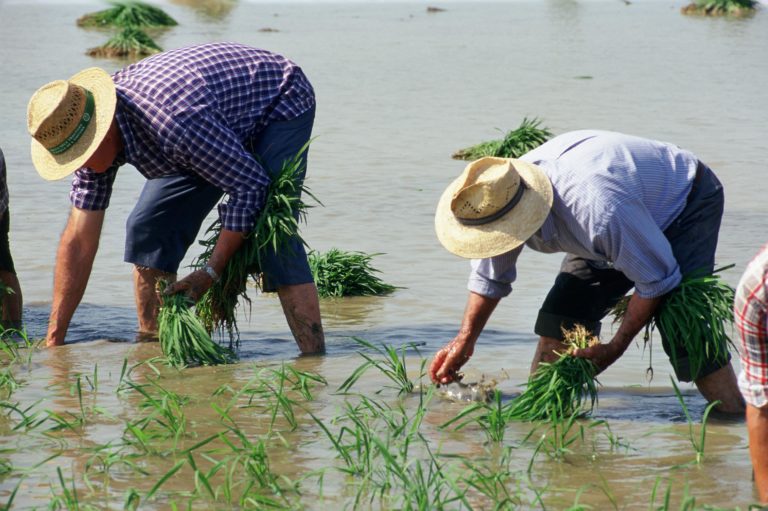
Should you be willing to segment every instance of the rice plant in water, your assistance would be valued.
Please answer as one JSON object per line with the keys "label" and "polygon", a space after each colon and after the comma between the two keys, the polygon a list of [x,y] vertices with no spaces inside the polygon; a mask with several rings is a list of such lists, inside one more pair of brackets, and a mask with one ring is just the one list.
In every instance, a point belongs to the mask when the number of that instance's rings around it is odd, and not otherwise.
{"label": "rice plant in water", "polygon": [[211,340],[210,336],[191,308],[192,302],[183,294],[163,295],[166,283],[161,281],[158,286],[162,297],[162,302],[158,317],[158,336],[161,348],[169,364],[179,368],[190,365],[214,365],[230,363],[236,358],[232,351],[219,345]]}
{"label": "rice plant in water", "polygon": [[[263,258],[267,249],[271,249],[278,253],[288,250],[290,240],[295,238],[304,243],[299,233],[299,221],[303,219],[309,206],[305,204],[301,198],[302,192],[317,200],[299,181],[304,169],[302,155],[309,146],[305,146],[297,155],[285,162],[279,174],[272,179],[268,189],[265,205],[259,216],[251,233],[246,236],[241,247],[231,258],[223,271],[220,279],[205,293],[196,306],[196,312],[208,333],[217,330],[225,330],[229,333],[230,347],[239,342],[236,316],[236,312],[240,299],[250,305],[250,299],[247,294],[247,284],[249,277],[253,276],[256,284],[260,284],[259,276],[261,272]],[[204,248],[203,253],[192,263],[194,268],[202,268],[210,258],[222,227],[217,219],[206,231],[206,239],[199,241]]]}
{"label": "rice plant in water", "polygon": [[139,29],[135,28],[127,28],[108,40],[104,45],[90,49],[86,52],[88,56],[114,58],[131,58],[147,56],[162,51],[162,48],[155,43],[146,33]]}
{"label": "rice plant in water", "polygon": [[[506,419],[527,421],[544,420],[561,420],[576,413],[581,416],[591,413],[597,401],[597,392],[596,367],[592,361],[584,358],[578,358],[570,355],[575,348],[584,348],[599,343],[598,339],[590,334],[583,326],[577,324],[574,329],[564,332],[564,343],[569,347],[559,354],[559,358],[551,363],[540,363],[535,373],[530,377],[526,388],[520,395],[505,406]],[[588,401],[589,409],[583,409]]]}
{"label": "rice plant in water", "polygon": [[[684,277],[678,287],[669,294],[645,330],[649,333],[658,327],[662,330],[668,342],[672,344],[670,360],[675,369],[679,367],[677,348],[681,348],[687,353],[690,375],[694,380],[708,361],[722,361],[727,360],[729,345],[736,349],[724,325],[733,323],[734,290],[717,274],[734,266],[731,265],[714,270],[712,275],[690,274]],[[624,297],[612,311],[617,321],[621,320],[626,310],[629,297]]]}
{"label": "rice plant in water", "polygon": [[451,158],[470,161],[488,156],[510,158],[517,158],[534,149],[548,140],[553,135],[549,129],[540,127],[541,121],[536,118],[532,119],[524,118],[522,122],[518,128],[509,132],[501,139],[484,142],[455,152]]}
{"label": "rice plant in water", "polygon": [[130,28],[168,27],[178,25],[175,20],[160,8],[138,1],[128,1],[126,2],[109,2],[112,6],[111,8],[84,15],[77,20],[77,25],[83,27],[107,27]]}
{"label": "rice plant in water", "polygon": [[741,17],[748,16],[754,13],[758,2],[755,0],[696,0],[680,9],[685,14],[713,16],[730,16]]}
{"label": "rice plant in water", "polygon": [[[369,368],[375,367],[394,383],[400,395],[411,393],[417,386],[409,377],[407,368],[406,353],[406,348],[415,348],[414,344],[403,345],[399,350],[392,346],[383,344],[379,347],[363,339],[354,336],[353,340],[365,348],[378,354],[381,358],[374,357],[362,351],[358,352],[366,361],[356,369],[352,373],[342,384],[339,388],[339,392],[346,393],[362,376]],[[420,367],[419,380],[425,375],[425,368],[426,360],[422,358]]]}
{"label": "rice plant in water", "polygon": [[308,255],[308,260],[320,297],[329,297],[384,295],[392,292],[397,288],[384,282],[375,274],[380,271],[372,267],[371,261],[376,254],[367,254],[360,252],[349,252],[333,248],[323,254],[312,250]]}

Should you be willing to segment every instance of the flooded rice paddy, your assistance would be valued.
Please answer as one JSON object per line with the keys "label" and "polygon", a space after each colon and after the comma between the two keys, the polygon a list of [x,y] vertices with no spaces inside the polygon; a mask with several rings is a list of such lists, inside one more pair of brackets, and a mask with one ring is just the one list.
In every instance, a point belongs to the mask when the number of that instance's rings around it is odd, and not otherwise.
{"label": "flooded rice paddy", "polygon": [[[468,264],[441,249],[432,229],[433,212],[441,191],[465,164],[449,159],[452,152],[517,126],[524,117],[538,117],[555,133],[582,128],[612,129],[672,141],[695,152],[717,172],[726,189],[726,208],[717,262],[737,265],[723,277],[734,285],[749,258],[768,237],[768,207],[763,186],[765,162],[768,18],[764,9],[750,20],[685,18],[674,1],[561,0],[439,3],[444,12],[428,13],[426,2],[240,2],[158,2],[180,25],[155,36],[164,49],[215,40],[234,40],[284,53],[301,64],[317,90],[318,110],[307,184],[324,204],[313,209],[303,232],[311,247],[382,253],[373,260],[385,281],[402,288],[386,298],[327,299],[321,303],[329,353],[320,357],[298,357],[275,296],[253,294],[252,310],[242,314],[239,364],[177,371],[163,366],[157,344],[137,343],[129,265],[122,262],[124,222],[140,190],[143,178],[129,166],[120,170],[90,284],[63,348],[5,350],[0,378],[0,504],[12,501],[12,508],[188,509],[274,508],[453,509],[688,509],[702,507],[747,509],[754,497],[744,424],[710,416],[702,438],[703,400],[690,385],[680,387],[693,424],[689,423],[669,381],[670,368],[658,344],[651,353],[638,344],[602,376],[598,407],[590,419],[552,426],[513,422],[495,430],[474,422],[459,430],[440,427],[468,406],[426,393],[408,392],[373,366],[343,394],[339,389],[364,362],[356,336],[381,346],[403,347],[408,379],[429,389],[420,365],[455,334],[465,304]],[[55,247],[68,210],[67,182],[42,182],[31,166],[25,129],[26,101],[39,85],[96,64],[112,71],[125,62],[91,59],[84,50],[102,44],[108,35],[75,27],[76,17],[103,7],[99,2],[1,0],[0,4],[1,144],[8,164],[12,247],[25,299],[25,322],[31,339],[43,337],[50,303]],[[525,381],[536,341],[532,333],[536,313],[559,265],[560,256],[524,252],[513,295],[501,302],[466,369],[497,380],[504,401],[514,398]],[[648,365],[653,364],[654,379],[645,379]]]}

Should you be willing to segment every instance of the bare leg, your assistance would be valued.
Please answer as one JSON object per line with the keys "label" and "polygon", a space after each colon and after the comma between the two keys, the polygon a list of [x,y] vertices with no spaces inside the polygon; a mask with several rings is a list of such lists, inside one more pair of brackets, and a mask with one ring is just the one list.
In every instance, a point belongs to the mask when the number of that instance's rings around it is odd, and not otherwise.
{"label": "bare leg", "polygon": [[749,447],[753,466],[755,483],[757,487],[760,502],[763,504],[768,504],[768,407],[761,408],[757,408],[751,405],[747,405],[746,410],[747,424],[749,439]]}
{"label": "bare leg", "polygon": [[133,276],[134,278],[134,291],[139,327],[139,332],[137,338],[140,340],[156,340],[157,332],[157,319],[160,303],[155,287],[158,279],[163,278],[171,282],[176,281],[176,275],[145,267],[134,266]]}
{"label": "bare leg", "polygon": [[536,349],[530,370],[530,375],[534,374],[538,367],[540,362],[545,362],[550,363],[555,361],[559,357],[553,352],[558,351],[563,351],[566,347],[566,345],[558,339],[541,336]]}
{"label": "bare leg", "polygon": [[745,410],[745,406],[744,401],[738,387],[737,381],[731,364],[729,362],[727,365],[708,375],[698,379],[694,382],[705,399],[710,402],[717,400],[721,402],[714,408],[720,412],[731,414],[743,414]]}
{"label": "bare leg", "polygon": [[2,297],[2,308],[3,314],[1,320],[4,327],[9,328],[20,329],[22,325],[21,321],[22,317],[22,308],[23,300],[19,282],[16,274],[6,271],[0,271],[0,280],[13,291],[13,294],[7,294]]}
{"label": "bare leg", "polygon": [[277,291],[289,327],[302,354],[321,353],[325,351],[324,333],[321,320],[317,290],[314,283],[303,284],[278,287]]}

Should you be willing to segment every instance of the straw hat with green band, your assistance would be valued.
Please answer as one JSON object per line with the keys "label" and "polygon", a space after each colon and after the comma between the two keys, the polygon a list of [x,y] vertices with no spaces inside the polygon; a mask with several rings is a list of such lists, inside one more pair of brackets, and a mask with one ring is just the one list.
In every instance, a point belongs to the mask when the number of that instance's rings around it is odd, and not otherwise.
{"label": "straw hat with green band", "polygon": [[109,74],[100,68],[89,68],[75,75],[68,80],[59,80],[46,84],[36,91],[30,100],[28,107],[28,130],[32,137],[31,152],[33,162],[38,172],[44,179],[53,180],[65,177],[84,165],[98,148],[108,131],[113,120],[116,106],[116,96],[114,84]]}
{"label": "straw hat with green band", "polygon": [[438,238],[445,248],[456,255],[468,258],[481,258],[492,257],[509,251],[522,244],[541,227],[549,213],[553,202],[553,192],[551,182],[539,166],[521,160],[490,157],[485,157],[470,163],[459,177],[452,182],[444,192],[439,202],[435,218],[435,227]]}

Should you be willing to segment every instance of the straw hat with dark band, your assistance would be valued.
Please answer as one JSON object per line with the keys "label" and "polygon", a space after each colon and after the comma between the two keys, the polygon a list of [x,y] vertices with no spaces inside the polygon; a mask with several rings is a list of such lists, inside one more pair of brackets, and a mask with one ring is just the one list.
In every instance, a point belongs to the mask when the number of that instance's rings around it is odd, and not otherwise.
{"label": "straw hat with dark band", "polygon": [[32,135],[31,152],[33,162],[38,172],[44,179],[53,180],[65,177],[84,165],[97,149],[107,133],[113,120],[116,104],[116,96],[114,84],[109,74],[100,68],[90,68],[80,72],[68,80],[60,80],[48,83],[36,91],[30,100],[28,107],[28,131]]}
{"label": "straw hat with dark band", "polygon": [[443,246],[452,253],[467,258],[488,258],[507,252],[522,244],[541,227],[549,213],[553,200],[552,184],[539,166],[519,160],[487,157],[471,162],[459,177],[450,184],[443,194],[438,204],[435,220],[436,233]]}

